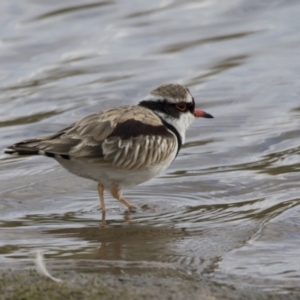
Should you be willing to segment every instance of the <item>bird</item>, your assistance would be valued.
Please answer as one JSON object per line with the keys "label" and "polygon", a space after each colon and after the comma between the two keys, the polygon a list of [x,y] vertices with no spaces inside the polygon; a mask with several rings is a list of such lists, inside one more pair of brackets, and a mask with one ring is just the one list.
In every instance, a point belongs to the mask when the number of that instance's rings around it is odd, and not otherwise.
{"label": "bird", "polygon": [[162,85],[154,89],[136,105],[126,105],[104,110],[87,116],[74,124],[61,130],[54,134],[23,140],[4,149],[6,154],[29,155],[43,155],[54,159],[63,167],[75,175],[96,181],[102,213],[102,220],[105,220],[106,210],[104,198],[104,190],[110,191],[111,195],[125,205],[129,211],[134,211],[138,208],[123,197],[123,190],[147,181],[156,176],[166,169],[176,157],[185,140],[186,130],[195,118],[214,118],[211,114],[195,108],[195,101],[188,88],[182,85],[173,83]]}

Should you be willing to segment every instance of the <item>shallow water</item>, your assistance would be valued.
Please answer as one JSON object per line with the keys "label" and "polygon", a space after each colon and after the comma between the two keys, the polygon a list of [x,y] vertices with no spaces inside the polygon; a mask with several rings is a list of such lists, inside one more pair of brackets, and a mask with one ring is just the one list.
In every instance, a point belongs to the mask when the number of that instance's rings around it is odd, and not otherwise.
{"label": "shallow water", "polygon": [[124,207],[107,195],[107,227],[101,227],[98,196],[95,183],[74,176],[66,172],[53,160],[42,157],[11,157],[3,154],[0,158],[0,261],[3,266],[16,268],[30,265],[32,252],[41,248],[56,266],[100,268],[108,262],[131,266],[135,263],[169,265],[208,276],[221,283],[242,285],[282,291],[298,289],[300,272],[299,169],[300,102],[299,97],[300,46],[299,25],[300,4],[297,0],[231,1],[204,0],[200,1],[153,1],[148,3],[139,1],[53,1],[46,3],[34,0],[0,2],[0,136],[0,149],[25,138],[54,132],[93,112],[113,106],[136,103],[152,89],[163,83],[176,82],[188,85],[196,100],[197,106],[212,114],[216,118],[196,120],[188,131],[186,143],[177,158],[164,174],[138,187],[125,191],[126,198],[143,209],[132,215],[124,214]]}

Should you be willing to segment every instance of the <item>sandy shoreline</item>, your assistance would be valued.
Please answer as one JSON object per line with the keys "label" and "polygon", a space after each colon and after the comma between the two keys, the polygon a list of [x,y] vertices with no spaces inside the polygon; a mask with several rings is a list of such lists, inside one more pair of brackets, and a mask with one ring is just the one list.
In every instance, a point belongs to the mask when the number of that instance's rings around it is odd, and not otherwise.
{"label": "sandy shoreline", "polygon": [[8,270],[2,272],[0,279],[0,299],[20,300],[49,299],[53,300],[58,299],[169,299],[185,299],[183,300],[203,299],[300,299],[300,293],[294,292],[279,294],[251,289],[240,290],[234,287],[222,285],[214,283],[207,279],[184,274],[182,272],[174,270],[153,270],[144,272],[140,271],[135,274],[128,274],[122,271],[117,275],[111,274],[89,273],[74,271],[55,271],[52,275],[63,280],[60,284],[40,275],[34,270],[17,271]]}

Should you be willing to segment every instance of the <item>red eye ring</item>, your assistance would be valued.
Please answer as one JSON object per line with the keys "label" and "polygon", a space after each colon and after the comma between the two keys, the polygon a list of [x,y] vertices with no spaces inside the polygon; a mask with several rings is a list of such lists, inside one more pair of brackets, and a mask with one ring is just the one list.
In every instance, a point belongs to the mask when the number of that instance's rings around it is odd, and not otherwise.
{"label": "red eye ring", "polygon": [[183,102],[179,102],[181,103],[178,103],[175,105],[178,110],[181,111],[185,111],[187,108],[187,104]]}

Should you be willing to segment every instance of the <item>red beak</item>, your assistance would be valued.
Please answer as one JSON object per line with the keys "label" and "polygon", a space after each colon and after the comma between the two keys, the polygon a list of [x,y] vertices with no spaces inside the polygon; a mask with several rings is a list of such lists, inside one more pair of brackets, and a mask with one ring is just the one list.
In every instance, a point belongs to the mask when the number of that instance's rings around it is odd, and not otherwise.
{"label": "red beak", "polygon": [[207,118],[213,118],[213,116],[199,109],[195,109],[194,112],[194,116],[198,118],[200,117]]}

